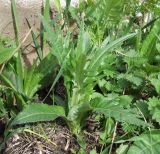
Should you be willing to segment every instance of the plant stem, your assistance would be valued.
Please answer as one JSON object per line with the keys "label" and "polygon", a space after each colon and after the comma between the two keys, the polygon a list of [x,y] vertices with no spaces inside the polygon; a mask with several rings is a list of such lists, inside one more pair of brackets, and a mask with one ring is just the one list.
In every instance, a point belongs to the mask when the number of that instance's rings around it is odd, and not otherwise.
{"label": "plant stem", "polygon": [[13,24],[15,32],[16,45],[18,46],[19,44],[19,32],[18,23],[18,19],[16,7],[16,3],[15,0],[11,0],[12,16],[13,16]]}
{"label": "plant stem", "polygon": [[109,154],[113,153],[112,152],[113,145],[115,137],[116,137],[116,133],[117,127],[118,122],[116,122],[114,130],[112,139],[111,144],[110,151],[109,149]]}

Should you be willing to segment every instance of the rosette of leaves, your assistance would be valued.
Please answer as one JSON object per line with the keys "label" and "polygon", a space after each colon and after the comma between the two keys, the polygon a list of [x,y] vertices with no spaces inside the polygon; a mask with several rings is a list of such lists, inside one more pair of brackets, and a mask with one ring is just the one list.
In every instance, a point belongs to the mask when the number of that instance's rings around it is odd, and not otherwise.
{"label": "rosette of leaves", "polygon": [[[55,28],[53,33],[52,27],[47,23],[42,16],[42,22],[45,29],[46,34],[50,48],[51,53],[55,56],[58,62],[61,67],[59,72],[58,77],[63,76],[64,78],[64,84],[66,88],[67,92],[67,101],[65,102],[65,106],[49,106],[45,104],[32,104],[26,107],[21,113],[16,116],[11,125],[22,124],[32,122],[42,121],[53,120],[58,117],[63,117],[71,130],[75,134],[79,136],[82,128],[85,124],[85,120],[90,112],[94,112],[103,114],[107,117],[112,117],[116,120],[126,122],[137,125],[143,125],[147,126],[147,124],[142,120],[140,115],[136,114],[134,109],[130,108],[130,104],[131,100],[130,96],[109,95],[105,97],[99,93],[95,93],[95,86],[98,80],[105,76],[101,74],[105,69],[105,67],[101,67],[110,52],[112,51],[126,40],[130,38],[135,36],[135,33],[124,36],[116,40],[110,40],[108,36],[99,47],[95,46],[91,44],[90,37],[87,31],[84,30],[84,26],[82,23],[80,30],[76,43],[73,42],[70,31],[65,37],[61,29],[61,26],[55,23]],[[53,110],[50,109],[53,108]]]}
{"label": "rosette of leaves", "polygon": [[[45,87],[51,83],[50,81],[54,78],[54,72],[56,71],[57,67],[57,61],[56,63],[55,58],[53,55],[49,54],[41,61],[39,65],[38,66],[36,62],[28,69],[25,65],[23,70],[22,67],[22,63],[19,57],[13,57],[5,66],[1,74],[0,73],[0,78],[2,82],[2,85],[7,87],[8,93],[9,93],[13,100],[16,99],[16,104],[19,109],[22,109],[28,102],[32,102],[37,91],[40,89]],[[52,61],[52,65],[50,65],[51,63]],[[10,102],[11,101],[7,102],[10,103]],[[13,106],[15,105],[13,104],[12,104]]]}

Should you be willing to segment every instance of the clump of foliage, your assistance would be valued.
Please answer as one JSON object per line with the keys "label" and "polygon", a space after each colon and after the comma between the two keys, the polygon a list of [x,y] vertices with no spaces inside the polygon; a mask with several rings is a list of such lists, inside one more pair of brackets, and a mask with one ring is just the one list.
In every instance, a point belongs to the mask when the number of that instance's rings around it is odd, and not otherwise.
{"label": "clump of foliage", "polygon": [[[1,82],[0,118],[5,117],[7,122],[5,134],[5,140],[11,135],[10,131],[14,126],[29,123],[54,120],[59,117],[63,119],[70,130],[77,138],[79,144],[84,152],[85,149],[83,135],[83,131],[87,124],[87,119],[91,114],[95,114],[98,120],[103,123],[100,127],[100,139],[101,149],[99,153],[127,153],[131,154],[136,153],[155,153],[160,152],[158,145],[160,132],[159,127],[160,116],[159,105],[159,99],[160,88],[159,75],[160,71],[159,67],[160,45],[160,22],[158,14],[158,7],[156,1],[140,3],[132,1],[117,0],[113,2],[109,0],[103,0],[95,1],[89,0],[80,2],[79,7],[73,9],[70,5],[70,1],[68,0],[64,11],[58,7],[59,13],[54,19],[49,19],[49,1],[46,1],[44,16],[41,17],[43,38],[42,51],[36,37],[33,31],[31,30],[38,57],[39,65],[36,61],[30,69],[22,68],[21,55],[20,49],[17,50],[16,45],[12,44],[6,48],[3,43],[1,46],[0,56],[2,67],[0,76]],[[56,83],[63,77],[65,90],[64,94],[65,98],[58,98],[54,90]],[[39,89],[42,89],[47,86],[51,87],[43,101],[36,100],[36,95]],[[48,44],[50,52],[45,58],[43,57],[44,47]],[[48,97],[52,98],[53,105],[49,105],[45,103]],[[144,19],[146,15],[152,14],[152,18],[145,23]],[[73,22],[76,23],[76,35],[71,26]],[[136,16],[139,10],[143,17]],[[156,5],[154,9],[147,4]],[[94,149],[90,153],[97,153]],[[64,27],[68,31],[64,33]],[[62,20],[62,24],[57,21]],[[113,145],[116,147],[114,150]]]}

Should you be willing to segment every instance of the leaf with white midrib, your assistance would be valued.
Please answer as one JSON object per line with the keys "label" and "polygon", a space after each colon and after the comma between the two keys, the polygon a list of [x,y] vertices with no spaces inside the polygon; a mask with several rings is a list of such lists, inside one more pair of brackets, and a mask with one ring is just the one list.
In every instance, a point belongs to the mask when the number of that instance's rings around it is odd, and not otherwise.
{"label": "leaf with white midrib", "polygon": [[58,117],[62,116],[63,117],[65,116],[65,112],[63,108],[60,106],[52,106],[45,104],[32,104],[28,105],[28,106],[24,108],[24,110],[17,115],[11,124],[12,125],[22,124],[29,123],[37,122],[42,121],[49,121],[54,120]]}
{"label": "leaf with white midrib", "polygon": [[90,67],[93,68],[94,68],[94,65],[95,67],[97,63],[103,58],[107,51],[111,50],[112,48],[112,50],[118,46],[118,45],[122,43],[126,40],[135,36],[137,34],[135,33],[131,33],[133,34],[129,34],[118,39],[113,41],[113,42],[110,43],[106,45],[106,46],[101,49],[100,49],[98,57],[97,55],[96,55]]}

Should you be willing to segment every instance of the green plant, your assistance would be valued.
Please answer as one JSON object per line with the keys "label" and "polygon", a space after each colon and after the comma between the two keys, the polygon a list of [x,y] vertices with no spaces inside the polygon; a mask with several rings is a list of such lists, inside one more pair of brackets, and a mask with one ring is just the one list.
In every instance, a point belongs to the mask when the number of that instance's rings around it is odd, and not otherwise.
{"label": "green plant", "polygon": [[4,106],[4,103],[2,99],[0,101],[0,118],[2,118],[6,116],[7,112]]}
{"label": "green plant", "polygon": [[[22,79],[19,78],[20,76],[19,72],[17,71],[16,64],[16,58],[12,60],[12,63],[10,60],[10,63],[6,65],[5,69],[3,71],[0,75],[0,77],[3,82],[3,84],[7,86],[14,94],[17,99],[17,105],[22,109],[24,105],[25,105],[30,102],[32,102],[33,98],[35,94],[39,89],[44,87],[51,82],[47,82],[54,77],[52,77],[55,71],[57,66],[56,63],[54,56],[53,56],[50,54],[44,58],[38,66],[36,66],[36,62],[29,70],[25,67],[24,68],[22,76]],[[50,65],[50,64],[52,61],[52,65]],[[54,61],[55,61],[54,64],[53,61]]]}
{"label": "green plant", "polygon": [[[150,1],[146,2],[143,6],[132,0],[128,1],[120,0],[115,1],[105,0],[100,0],[95,2],[91,0],[81,1],[78,8],[69,7],[71,1],[68,0],[64,11],[60,7],[60,1],[56,0],[56,5],[60,14],[50,21],[49,15],[49,1],[47,0],[45,4],[43,17],[41,17],[42,27],[40,34],[36,36],[28,22],[39,60],[39,65],[36,60],[30,69],[22,68],[21,53],[19,49],[18,34],[18,21],[15,9],[15,5],[13,2],[13,12],[15,21],[17,49],[15,43],[11,44],[10,48],[6,48],[3,39],[0,45],[0,57],[3,68],[0,75],[1,83],[0,117],[11,117],[6,128],[5,135],[5,141],[14,131],[10,133],[11,128],[17,125],[36,122],[54,120],[59,117],[63,118],[72,133],[77,136],[77,140],[81,146],[81,150],[84,154],[84,149],[85,145],[81,136],[87,120],[90,114],[98,115],[103,117],[102,123],[99,127],[101,148],[100,153],[102,154],[114,152],[118,154],[133,153],[137,150],[137,153],[155,153],[159,151],[158,144],[159,130],[153,130],[159,127],[159,95],[160,91],[159,74],[160,71],[159,66],[159,37],[160,33],[158,12],[157,5],[155,10],[149,6]],[[55,85],[63,78],[64,80],[65,98],[61,98],[54,95],[54,91]],[[50,86],[48,93],[42,101],[34,99],[38,91],[46,86]],[[146,24],[142,19],[149,10],[153,10],[154,17]],[[43,51],[48,44],[50,53],[43,59]],[[53,105],[46,104],[48,95],[53,99]],[[77,25],[75,34],[70,26],[74,23]],[[143,17],[141,19],[135,16],[137,12],[143,13]],[[42,36],[42,49],[40,49],[41,44],[38,43],[38,39]],[[155,6],[157,2],[153,1],[152,5]],[[96,153],[96,150],[92,150],[91,153]],[[63,20],[62,24],[58,22],[59,20]],[[36,134],[36,132],[31,133]]]}
{"label": "green plant", "polygon": [[[19,42],[19,35],[18,18],[16,8],[16,4],[14,0],[13,0],[11,4],[12,4],[12,9],[13,23],[15,31],[16,45],[13,43],[8,41],[8,43],[11,47],[4,47],[8,45],[2,45],[6,43],[5,42],[4,38],[2,41],[1,50],[1,64],[6,65],[1,71],[0,78],[2,82],[2,85],[5,85],[13,95],[12,94],[13,99],[16,99],[16,105],[17,105],[19,109],[21,109],[28,103],[33,101],[35,93],[41,88],[45,88],[44,87],[49,85],[50,83],[50,79],[54,76],[54,72],[56,72],[57,63],[54,56],[50,54],[49,54],[44,58],[43,59],[42,52],[38,46],[39,46],[39,44],[35,35],[31,28],[31,27],[27,19],[27,22],[31,32],[38,56],[40,61],[39,65],[36,59],[32,67],[28,69],[25,65],[25,63],[23,67],[22,58],[22,50],[20,49],[21,45]],[[46,2],[45,18],[49,21],[49,15],[46,13],[49,12],[49,1]],[[49,64],[52,62],[52,65]],[[3,63],[6,62],[6,64]]]}
{"label": "green plant", "polygon": [[[70,33],[68,33],[64,38],[60,25],[56,25],[54,33],[53,33],[51,28],[45,20],[46,19],[42,18],[42,22],[50,45],[50,50],[52,54],[56,57],[58,62],[61,67],[61,74],[64,78],[64,82],[67,92],[67,101],[65,107],[65,116],[62,116],[65,118],[67,123],[74,134],[79,135],[81,132],[81,127],[83,127],[86,118],[89,112],[93,112],[102,113],[107,117],[113,117],[119,121],[126,121],[133,124],[141,125],[145,125],[145,122],[142,121],[140,116],[135,114],[133,109],[125,109],[129,104],[131,100],[129,96],[109,95],[105,97],[99,94],[94,92],[94,88],[97,83],[97,79],[103,78],[102,72],[104,68],[102,67],[104,60],[108,55],[112,51],[126,40],[136,35],[135,33],[127,35],[116,40],[112,40],[108,37],[104,40],[101,46],[97,47],[90,43],[90,37],[88,33],[84,31],[84,26],[82,24],[76,45],[73,44]],[[33,118],[29,115],[25,121],[16,122],[19,124],[29,121]],[[22,118],[23,113],[23,112],[16,117],[17,121]],[[37,116],[36,121],[43,121],[43,119]],[[41,112],[41,108],[39,108],[39,112]],[[13,121],[14,125],[17,123]],[[55,118],[53,116],[53,121]]]}
{"label": "green plant", "polygon": [[134,154],[135,152],[137,153],[148,154],[159,153],[160,149],[159,148],[159,141],[160,143],[159,138],[159,130],[151,130],[153,131],[149,131],[137,137],[132,138],[131,141],[134,141],[134,143],[129,149],[127,153],[130,154]]}

